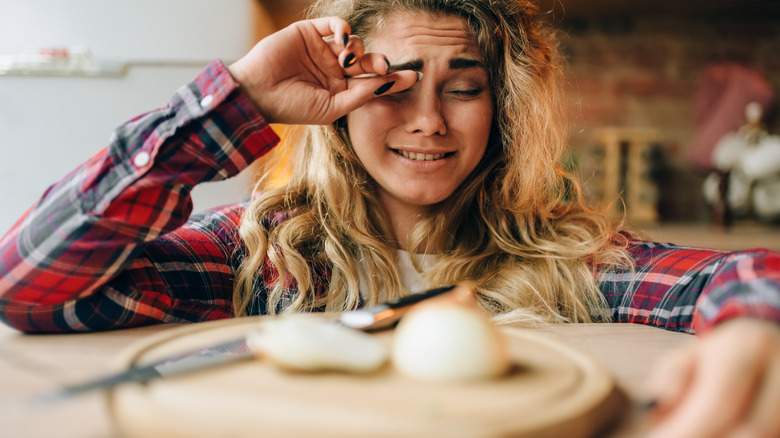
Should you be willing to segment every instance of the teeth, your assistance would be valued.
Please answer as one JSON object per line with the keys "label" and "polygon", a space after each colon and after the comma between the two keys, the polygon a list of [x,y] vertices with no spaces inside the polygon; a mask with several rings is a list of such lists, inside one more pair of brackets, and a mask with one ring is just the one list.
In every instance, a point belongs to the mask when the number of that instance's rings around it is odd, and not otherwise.
{"label": "teeth", "polygon": [[404,151],[398,151],[401,155],[409,159],[417,161],[433,161],[442,158],[445,154],[424,154],[412,152]]}

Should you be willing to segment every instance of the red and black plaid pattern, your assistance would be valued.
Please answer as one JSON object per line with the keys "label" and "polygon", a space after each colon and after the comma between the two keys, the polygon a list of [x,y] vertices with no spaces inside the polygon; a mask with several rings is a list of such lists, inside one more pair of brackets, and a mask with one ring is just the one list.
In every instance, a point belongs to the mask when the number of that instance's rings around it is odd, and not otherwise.
{"label": "red and black plaid pattern", "polygon": [[671,330],[694,332],[706,331],[723,320],[739,316],[749,316],[780,322],[780,253],[758,249],[730,252],[646,242],[634,242],[631,249],[637,263],[637,269],[633,272],[602,272],[599,276],[602,292],[607,300],[615,321],[657,325]]}
{"label": "red and black plaid pattern", "polygon": [[179,89],[167,106],[134,119],[116,129],[109,146],[45,192],[44,196],[0,241],[0,319],[24,331],[74,331],[108,329],[160,322],[190,321],[230,317],[231,288],[238,240],[235,233],[241,209],[240,205],[193,217],[184,227],[193,207],[188,193],[195,184],[233,176],[276,144],[279,139],[235,82],[223,64],[217,61],[209,65],[193,82]]}

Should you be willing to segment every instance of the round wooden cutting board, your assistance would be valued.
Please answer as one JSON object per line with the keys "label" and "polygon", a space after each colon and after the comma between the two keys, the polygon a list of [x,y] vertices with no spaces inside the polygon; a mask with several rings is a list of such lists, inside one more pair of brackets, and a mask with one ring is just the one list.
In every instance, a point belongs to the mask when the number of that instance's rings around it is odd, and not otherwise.
{"label": "round wooden cutting board", "polygon": [[[591,437],[620,416],[624,404],[612,378],[601,365],[588,356],[532,331],[504,329],[515,366],[509,374],[499,379],[458,384],[421,382],[399,374],[389,362],[377,372],[369,374],[351,374],[335,372],[306,373],[285,371],[263,360],[250,360],[142,384],[123,384],[107,394],[109,411],[119,431],[128,437],[205,438],[230,437],[509,437]],[[252,330],[262,330],[264,316],[190,325],[166,331],[128,350],[122,366],[141,365],[181,352],[233,338]],[[373,334],[390,349],[393,331]]]}

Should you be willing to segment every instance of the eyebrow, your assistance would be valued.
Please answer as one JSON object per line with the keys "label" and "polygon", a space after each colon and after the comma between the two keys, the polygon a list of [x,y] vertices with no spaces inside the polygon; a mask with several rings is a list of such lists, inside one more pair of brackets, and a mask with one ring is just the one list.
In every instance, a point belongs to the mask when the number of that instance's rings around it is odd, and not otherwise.
{"label": "eyebrow", "polygon": [[479,61],[473,59],[461,58],[454,58],[449,61],[449,65],[450,69],[463,69],[476,68],[474,67],[480,68],[484,68],[484,65]]}
{"label": "eyebrow", "polygon": [[[479,61],[473,59],[463,58],[454,58],[449,61],[449,69],[456,70],[474,68],[484,68],[484,65]],[[419,71],[423,69],[425,63],[421,60],[414,60],[404,63],[391,65],[390,72],[404,70],[408,70]]]}

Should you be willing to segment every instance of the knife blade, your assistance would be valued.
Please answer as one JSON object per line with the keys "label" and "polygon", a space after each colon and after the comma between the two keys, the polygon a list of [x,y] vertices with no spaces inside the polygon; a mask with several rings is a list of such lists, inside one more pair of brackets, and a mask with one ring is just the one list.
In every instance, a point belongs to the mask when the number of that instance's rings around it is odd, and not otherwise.
{"label": "knife blade", "polygon": [[175,355],[147,365],[132,366],[126,370],[76,384],[66,385],[52,392],[35,397],[30,404],[34,406],[43,406],[65,400],[80,395],[99,390],[106,390],[125,383],[144,383],[158,378],[178,375],[211,368],[230,363],[238,362],[253,358],[253,354],[248,347],[245,336]]}
{"label": "knife blade", "polygon": [[[63,386],[55,391],[32,398],[31,404],[35,406],[43,406],[59,402],[80,395],[99,390],[107,390],[124,383],[145,383],[158,378],[179,375],[212,368],[231,363],[252,359],[254,355],[246,343],[246,337],[244,336],[171,356],[147,365],[132,366],[126,370],[80,383]],[[456,286],[447,286],[427,290],[367,308],[344,312],[339,315],[338,322],[347,327],[364,331],[385,329],[393,326],[411,306],[424,300],[448,292]]]}

